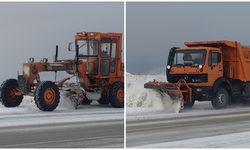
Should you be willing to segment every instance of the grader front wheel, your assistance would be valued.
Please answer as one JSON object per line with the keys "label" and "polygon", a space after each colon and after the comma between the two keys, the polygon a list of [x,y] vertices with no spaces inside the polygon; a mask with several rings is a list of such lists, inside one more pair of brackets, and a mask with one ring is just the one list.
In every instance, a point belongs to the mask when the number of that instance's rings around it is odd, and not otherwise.
{"label": "grader front wheel", "polygon": [[9,79],[5,81],[4,81],[1,86],[1,100],[2,104],[6,107],[16,107],[20,105],[22,101],[23,97],[23,96],[19,89],[18,88],[18,83],[16,79]]}
{"label": "grader front wheel", "polygon": [[38,108],[43,111],[53,111],[58,106],[60,99],[60,95],[58,87],[53,82],[49,81],[42,81],[38,86],[35,93],[35,102]]}
{"label": "grader front wheel", "polygon": [[124,106],[124,83],[122,82],[117,82],[113,84],[110,88],[109,93],[109,97],[110,103],[113,107],[118,108],[123,108]]}

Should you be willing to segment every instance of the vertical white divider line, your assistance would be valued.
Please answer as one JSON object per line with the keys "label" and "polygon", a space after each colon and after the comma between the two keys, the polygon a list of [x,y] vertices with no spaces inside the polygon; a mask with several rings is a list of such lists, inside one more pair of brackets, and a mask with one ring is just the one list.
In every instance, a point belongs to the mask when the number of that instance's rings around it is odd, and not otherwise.
{"label": "vertical white divider line", "polygon": [[124,7],[124,37],[123,35],[124,43],[124,51],[123,49],[124,53],[124,147],[126,150],[126,49],[127,51],[126,46],[126,0],[123,1]]}

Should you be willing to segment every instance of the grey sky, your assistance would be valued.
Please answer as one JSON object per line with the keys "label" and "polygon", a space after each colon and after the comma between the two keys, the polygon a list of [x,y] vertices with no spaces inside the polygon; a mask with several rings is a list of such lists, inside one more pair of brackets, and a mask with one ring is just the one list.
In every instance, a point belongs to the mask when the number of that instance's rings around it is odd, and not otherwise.
{"label": "grey sky", "polygon": [[127,3],[127,72],[146,72],[163,68],[166,64],[169,49],[174,46],[183,46],[184,41],[218,40],[236,40],[241,42],[246,45],[250,45],[250,22],[249,18],[250,10],[250,3],[193,3],[186,3],[182,2],[174,3],[167,2],[155,3]]}
{"label": "grey sky", "polygon": [[59,58],[73,58],[74,54],[73,52],[68,52],[67,49],[68,42],[74,41],[73,40],[75,32],[84,31],[117,32],[123,32],[123,2],[104,3],[100,2],[82,2],[78,3],[0,3],[0,53],[0,68],[1,72],[0,77],[0,82],[8,78],[16,78],[18,69],[20,72],[22,68],[22,63],[27,61],[29,57],[33,57],[38,61],[45,57],[49,58],[49,60],[52,60],[55,50],[55,45],[59,44]]}

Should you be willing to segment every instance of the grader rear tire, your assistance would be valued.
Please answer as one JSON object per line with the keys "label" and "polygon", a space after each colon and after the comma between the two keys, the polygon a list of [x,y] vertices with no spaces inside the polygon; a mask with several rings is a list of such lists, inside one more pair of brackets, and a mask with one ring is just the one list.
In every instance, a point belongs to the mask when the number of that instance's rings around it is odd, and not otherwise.
{"label": "grader rear tire", "polygon": [[110,88],[109,93],[109,100],[111,105],[116,108],[123,108],[124,106],[124,83],[122,82],[118,82],[114,83]]}
{"label": "grader rear tire", "polygon": [[101,95],[100,99],[96,101],[100,104],[105,105],[109,104],[109,100],[108,99],[106,91],[105,93],[104,91]]}
{"label": "grader rear tire", "polygon": [[49,81],[42,81],[38,86],[35,93],[35,103],[40,110],[43,111],[53,111],[58,106],[60,99],[60,95],[59,88],[53,82]]}
{"label": "grader rear tire", "polygon": [[1,91],[0,95],[2,104],[6,107],[16,107],[20,105],[22,101],[23,97],[23,95],[19,96],[16,96],[15,94],[15,90],[18,89],[18,83],[16,79],[9,79],[5,81],[4,81],[1,86]]}

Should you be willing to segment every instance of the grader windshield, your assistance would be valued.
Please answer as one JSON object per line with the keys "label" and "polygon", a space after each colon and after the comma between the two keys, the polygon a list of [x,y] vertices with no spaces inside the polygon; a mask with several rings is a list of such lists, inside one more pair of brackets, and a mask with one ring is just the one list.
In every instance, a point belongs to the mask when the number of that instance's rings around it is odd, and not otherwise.
{"label": "grader windshield", "polygon": [[206,54],[206,50],[179,50],[175,51],[175,52],[172,64],[174,66],[193,66],[204,65],[205,63]]}
{"label": "grader windshield", "polygon": [[76,45],[80,46],[79,47],[79,56],[85,56],[83,57],[93,56],[97,56],[98,54],[98,46],[99,42],[97,40],[93,39],[88,39],[90,40],[78,40],[76,41]]}

